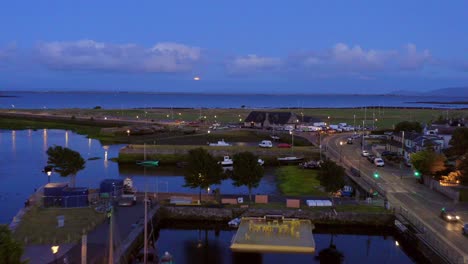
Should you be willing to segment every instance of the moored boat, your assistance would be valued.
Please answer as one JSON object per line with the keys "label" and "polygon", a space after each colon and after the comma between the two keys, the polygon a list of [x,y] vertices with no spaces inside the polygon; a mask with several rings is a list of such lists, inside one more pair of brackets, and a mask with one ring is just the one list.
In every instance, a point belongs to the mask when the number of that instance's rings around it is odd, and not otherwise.
{"label": "moored boat", "polygon": [[137,161],[136,164],[138,165],[151,167],[155,167],[159,165],[159,160],[147,160],[143,161]]}
{"label": "moored boat", "polygon": [[224,157],[223,161],[217,162],[220,164],[224,167],[231,166],[233,166],[233,160],[228,156],[224,156]]}

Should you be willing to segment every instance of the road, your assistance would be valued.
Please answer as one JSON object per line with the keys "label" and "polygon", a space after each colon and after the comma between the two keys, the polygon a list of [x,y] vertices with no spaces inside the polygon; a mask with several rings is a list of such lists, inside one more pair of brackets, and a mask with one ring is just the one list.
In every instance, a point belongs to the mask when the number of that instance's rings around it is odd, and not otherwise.
{"label": "road", "polygon": [[[378,167],[371,163],[364,157],[361,156],[361,147],[360,140],[355,140],[353,144],[346,144],[346,140],[350,134],[340,134],[327,137],[322,141],[322,145],[326,147],[326,153],[328,157],[337,161],[347,168],[353,167],[361,171],[361,178],[376,185],[382,189],[393,207],[398,208],[402,206],[410,211],[409,217],[415,222],[420,223],[421,232],[426,233],[425,240],[430,240],[449,254],[453,253],[457,253],[465,259],[454,257],[455,262],[462,263],[468,263],[468,238],[462,235],[461,231],[462,221],[468,222],[468,203],[455,203],[451,200],[435,191],[431,190],[423,184],[419,184],[413,175],[413,171],[409,168],[405,167],[401,168],[392,166]],[[456,223],[450,223],[446,222],[439,217],[440,211],[442,207],[454,209],[461,215],[461,221]],[[444,244],[444,243],[449,245],[454,248],[451,252]],[[372,152],[370,146],[364,146],[371,154]],[[380,176],[377,178],[373,177],[375,172]]]}

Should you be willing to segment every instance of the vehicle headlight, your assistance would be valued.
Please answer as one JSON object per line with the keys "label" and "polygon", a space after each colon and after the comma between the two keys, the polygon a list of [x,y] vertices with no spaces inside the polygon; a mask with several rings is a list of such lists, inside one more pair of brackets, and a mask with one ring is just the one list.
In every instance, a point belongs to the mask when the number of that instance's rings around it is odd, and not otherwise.
{"label": "vehicle headlight", "polygon": [[447,216],[447,219],[450,219],[448,220],[452,219],[452,216]]}
{"label": "vehicle headlight", "polygon": [[458,220],[461,218],[458,216],[454,217]]}

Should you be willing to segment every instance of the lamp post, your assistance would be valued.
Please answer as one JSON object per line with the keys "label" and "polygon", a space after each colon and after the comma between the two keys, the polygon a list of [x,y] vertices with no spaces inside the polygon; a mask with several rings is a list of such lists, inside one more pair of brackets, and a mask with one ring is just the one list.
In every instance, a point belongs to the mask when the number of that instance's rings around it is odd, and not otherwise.
{"label": "lamp post", "polygon": [[340,141],[340,158],[339,159],[341,163],[342,161],[342,151],[343,141]]}
{"label": "lamp post", "polygon": [[50,182],[50,177],[52,173],[52,167],[50,166],[45,166],[43,170],[43,172],[47,175],[48,181],[49,184]]}
{"label": "lamp post", "polygon": [[53,245],[52,247],[51,245],[51,250],[54,257],[54,262],[57,263],[57,254],[59,249],[59,245]]}
{"label": "lamp post", "polygon": [[293,153],[294,141],[294,137],[293,130],[290,130],[289,132],[292,138],[291,150]]}

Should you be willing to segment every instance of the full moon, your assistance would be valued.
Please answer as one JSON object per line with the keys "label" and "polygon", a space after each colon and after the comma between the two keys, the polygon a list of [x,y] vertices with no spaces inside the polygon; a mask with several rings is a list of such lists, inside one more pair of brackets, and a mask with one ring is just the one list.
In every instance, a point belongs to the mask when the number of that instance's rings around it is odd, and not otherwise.
{"label": "full moon", "polygon": [[193,80],[198,81],[200,80],[200,77],[197,76],[193,78]]}

